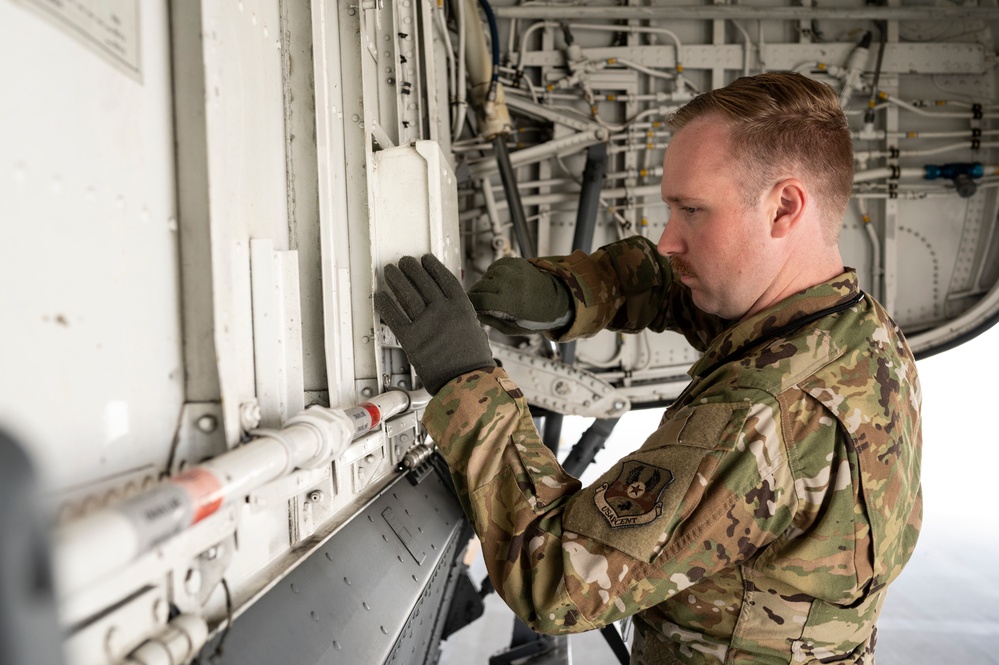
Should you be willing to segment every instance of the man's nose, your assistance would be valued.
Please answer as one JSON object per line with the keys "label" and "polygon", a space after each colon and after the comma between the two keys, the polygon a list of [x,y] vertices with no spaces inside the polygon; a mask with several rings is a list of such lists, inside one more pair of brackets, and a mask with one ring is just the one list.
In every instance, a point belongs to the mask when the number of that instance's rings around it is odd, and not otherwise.
{"label": "man's nose", "polygon": [[679,233],[678,224],[667,221],[666,225],[657,245],[657,250],[661,255],[666,256],[682,253],[683,249],[683,243]]}

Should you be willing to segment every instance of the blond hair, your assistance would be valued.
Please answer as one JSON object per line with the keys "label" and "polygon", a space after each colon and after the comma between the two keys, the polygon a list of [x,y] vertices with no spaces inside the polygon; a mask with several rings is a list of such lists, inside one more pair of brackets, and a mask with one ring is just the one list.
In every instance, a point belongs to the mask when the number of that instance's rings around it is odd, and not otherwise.
{"label": "blond hair", "polygon": [[747,183],[746,193],[747,205],[755,206],[761,194],[781,178],[791,176],[801,179],[815,194],[827,239],[833,244],[837,241],[843,216],[850,198],[854,174],[852,141],[848,124],[835,93],[829,86],[795,73],[772,72],[750,77],[742,77],[727,86],[699,95],[668,118],[667,122],[674,133],[696,119],[717,113],[725,119],[731,130],[731,149],[738,160]]}

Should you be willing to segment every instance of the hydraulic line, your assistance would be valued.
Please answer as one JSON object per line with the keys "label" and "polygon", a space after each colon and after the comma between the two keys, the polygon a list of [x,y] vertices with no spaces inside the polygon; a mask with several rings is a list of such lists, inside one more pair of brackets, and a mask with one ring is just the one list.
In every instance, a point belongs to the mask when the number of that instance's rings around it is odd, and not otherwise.
{"label": "hydraulic line", "polygon": [[458,47],[455,77],[456,81],[454,94],[456,106],[454,120],[452,126],[452,141],[457,140],[460,136],[465,120],[467,109],[466,89],[467,85],[466,52],[466,25],[464,17],[464,0],[458,0],[454,3],[458,36]]}
{"label": "hydraulic line", "polygon": [[[658,199],[661,203],[661,187],[657,185],[645,185],[634,187],[620,187],[603,190],[603,197],[608,200],[615,199],[631,199],[645,198]],[[542,194],[523,197],[524,205],[542,205],[563,203],[574,200],[572,193],[552,193],[550,194]],[[502,202],[497,201],[497,209],[502,209]],[[921,176],[923,169],[918,169]],[[884,169],[885,173],[890,170]],[[887,177],[883,175],[879,177]]]}
{"label": "hydraulic line", "polygon": [[860,132],[851,132],[851,137],[856,140],[883,140],[887,138],[909,140],[922,140],[952,138],[967,138],[969,141],[982,136],[999,136],[999,130],[977,130],[969,129],[953,131],[926,132],[920,131],[897,131],[889,132],[885,130],[876,130],[870,135]]}
{"label": "hydraulic line", "polygon": [[490,222],[492,233],[494,239],[501,239],[503,246],[497,247],[494,243],[494,261],[504,255],[503,250],[506,245],[505,236],[503,233],[503,227],[500,221],[497,210],[497,205],[489,178],[484,178],[480,180],[483,197],[487,215]]}
{"label": "hydraulic line", "polygon": [[875,118],[875,109],[877,100],[878,88],[882,69],[884,52],[887,39],[887,22],[883,21],[874,21],[875,24],[879,31],[879,44],[874,75],[871,87],[871,95],[868,104],[868,108],[865,113],[864,120],[865,124],[873,125]]}
{"label": "hydraulic line", "polygon": [[676,74],[664,72],[645,67],[626,59],[620,58],[614,58],[610,64],[619,64],[645,74],[650,77],[659,78],[672,81],[678,79]]}
{"label": "hydraulic line", "polygon": [[543,21],[532,24],[525,30],[520,39],[520,43],[519,56],[516,65],[516,72],[518,77],[523,75],[524,67],[523,63],[525,58],[527,44],[529,36],[539,29],[546,28],[557,28],[559,23]]}
{"label": "hydraulic line", "polygon": [[600,143],[588,148],[586,164],[584,168],[582,185],[576,222],[574,230],[573,249],[579,249],[587,253],[591,251],[593,242],[600,195],[606,171],[607,157],[607,143]]}
{"label": "hydraulic line", "polygon": [[854,178],[855,183],[867,182],[889,178],[912,178],[917,177],[922,178],[925,172],[923,168],[915,167],[897,168],[883,167],[855,173]]}
{"label": "hydraulic line", "polygon": [[583,434],[567,456],[562,465],[566,472],[578,478],[593,461],[597,453],[602,449],[617,423],[619,422],[620,418],[609,418],[605,419],[596,419],[593,423]]}
{"label": "hydraulic line", "polygon": [[888,158],[906,158],[931,156],[954,151],[983,149],[999,147],[999,142],[982,142],[975,139],[971,141],[954,143],[933,148],[919,149],[885,150],[867,151],[855,153],[855,160],[863,164],[873,159]]}
{"label": "hydraulic line", "polygon": [[[843,86],[840,92],[840,105],[844,110],[848,107],[851,96],[855,90],[861,90],[863,86],[862,78],[868,57],[871,38],[871,33],[867,32],[851,53],[844,69],[845,74],[842,78]],[[873,103],[868,110],[873,123]]]}
{"label": "hydraulic line", "polygon": [[859,199],[894,200],[924,200],[930,198],[948,198],[953,196],[954,192],[950,190],[930,191],[922,190],[904,191],[905,190],[892,193],[886,192],[866,192],[854,193],[853,197]]}
{"label": "hydraulic line", "polygon": [[500,56],[499,36],[497,24],[495,16],[491,6],[487,0],[479,0],[487,19],[490,31],[490,37],[492,57],[492,75],[486,97],[487,104],[495,101],[496,97],[496,87],[498,83],[499,76]]}
{"label": "hydraulic line", "polygon": [[[922,116],[932,118],[976,118],[974,110],[959,112],[938,112],[928,111],[898,98],[883,91],[879,91],[878,98],[903,109]],[[983,112],[980,117],[990,119],[999,118],[999,113],[993,113]]]}
{"label": "hydraulic line", "polygon": [[[572,30],[588,31],[598,31],[628,34],[662,34],[667,36],[674,42],[677,54],[679,55],[682,45],[676,33],[668,29],[654,26],[610,25],[579,23],[572,23]],[[680,62],[679,56],[676,61]]]}
{"label": "hydraulic line", "polygon": [[880,298],[883,291],[881,287],[882,281],[882,250],[880,240],[874,228],[867,208],[866,199],[862,198],[856,198],[857,203],[864,227],[866,233],[870,241],[872,259],[871,263],[872,281],[872,295],[876,298]]}
{"label": "hydraulic line", "polygon": [[493,140],[497,164],[505,192],[514,229],[514,233],[522,258],[535,258],[536,250],[528,229],[525,215],[513,168],[505,142],[505,136],[498,136]]}
{"label": "hydraulic line", "polygon": [[[498,135],[504,135],[510,132],[511,122],[505,99],[503,87],[498,84],[498,46],[497,37],[493,33],[492,40],[492,48],[490,52],[474,0],[454,0],[454,2],[464,3],[458,16],[464,31],[465,50],[463,56],[468,84],[471,89],[471,102],[477,113],[477,131],[484,138],[490,141]],[[491,33],[494,26],[490,26]]]}
{"label": "hydraulic line", "polygon": [[[580,250],[586,253],[591,251],[594,237],[597,216],[600,206],[600,195],[606,170],[607,156],[607,143],[601,143],[588,148],[578,206],[572,246],[573,250]],[[557,453],[563,421],[562,414],[551,414],[545,418],[544,444]],[[559,351],[562,362],[571,366],[575,361],[576,341],[571,341],[560,346]]]}
{"label": "hydraulic line", "polygon": [[[584,131],[568,135],[526,148],[518,151],[511,156],[507,153],[505,161],[512,166],[520,167],[546,159],[556,155],[565,155],[572,154],[590,146],[607,140],[608,134],[606,130],[598,128],[592,131]],[[473,178],[481,178],[491,175],[501,168],[500,160],[498,155],[494,166],[492,160],[486,160],[470,165],[469,170]],[[505,141],[506,136],[499,136],[503,141],[504,151],[506,147]],[[494,138],[493,145],[498,145]]]}
{"label": "hydraulic line", "polygon": [[250,432],[256,437],[247,443],[171,477],[150,489],[61,527],[55,534],[55,569],[59,593],[65,598],[109,574],[122,568],[141,555],[214,514],[224,507],[240,501],[256,489],[297,469],[314,469],[328,464],[343,453],[352,441],[377,428],[383,420],[430,399],[425,390],[412,393],[389,391],[356,406],[344,409],[335,409],[313,406],[290,418],[280,430],[261,429]]}
{"label": "hydraulic line", "polygon": [[749,76],[751,67],[751,47],[753,46],[751,38],[746,30],[735,20],[731,20],[732,25],[740,32],[744,39],[744,61],[743,76]]}
{"label": "hydraulic line", "polygon": [[549,412],[545,414],[542,435],[542,443],[557,456],[560,445],[561,437],[561,432],[564,420],[564,415],[553,412]]}
{"label": "hydraulic line", "polygon": [[[446,24],[444,17],[443,11],[440,7],[436,7],[433,11],[436,26],[440,32],[445,45],[445,54],[447,62],[449,89],[453,94],[457,94],[458,90],[457,83],[457,67],[454,56],[454,50]],[[452,99],[450,104],[455,105],[458,100]],[[455,139],[452,136],[452,145]]]}

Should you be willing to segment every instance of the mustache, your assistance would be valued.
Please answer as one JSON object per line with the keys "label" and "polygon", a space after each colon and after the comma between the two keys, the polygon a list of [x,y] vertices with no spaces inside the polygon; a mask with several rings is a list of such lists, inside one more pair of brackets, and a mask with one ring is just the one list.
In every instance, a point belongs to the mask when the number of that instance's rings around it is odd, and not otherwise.
{"label": "mustache", "polygon": [[669,264],[674,275],[679,276],[695,276],[695,273],[689,265],[681,259],[677,257],[669,257]]}

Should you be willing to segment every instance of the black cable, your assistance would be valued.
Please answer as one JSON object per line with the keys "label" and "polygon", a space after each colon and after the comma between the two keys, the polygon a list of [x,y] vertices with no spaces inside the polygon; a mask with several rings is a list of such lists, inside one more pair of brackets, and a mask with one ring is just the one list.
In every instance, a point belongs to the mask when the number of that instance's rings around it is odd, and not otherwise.
{"label": "black cable", "polygon": [[509,206],[509,210],[514,229],[514,234],[523,258],[536,258],[536,250],[528,230],[527,222],[516,181],[514,172],[505,143],[505,136],[498,135],[493,141],[496,158],[501,178]]}
{"label": "black cable", "polygon": [[879,45],[870,99],[864,118],[865,123],[873,123],[875,118],[875,113],[874,108],[876,104],[880,76],[882,69],[883,58],[887,36],[887,22],[883,21],[874,21],[875,26],[879,29]]}
{"label": "black cable", "polygon": [[583,434],[571,450],[562,464],[565,471],[576,478],[581,477],[584,471],[593,461],[598,452],[603,449],[606,442],[609,438],[620,418],[598,418],[593,423]]}
{"label": "black cable", "polygon": [[600,194],[604,182],[607,160],[607,143],[600,143],[588,148],[586,161],[584,169],[573,239],[573,249],[579,249],[586,253],[591,252],[595,231],[596,221],[600,203]]}
{"label": "black cable", "polygon": [[[572,249],[589,253],[592,248],[600,200],[599,195],[604,183],[607,159],[607,143],[599,143],[589,148],[584,169],[573,239]],[[560,414],[546,419],[542,439],[546,446],[556,454],[560,443],[563,418]],[[576,341],[571,341],[558,346],[561,362],[571,366],[575,360]],[[572,38],[568,28],[563,24],[567,42],[571,43]]]}
{"label": "black cable", "polygon": [[739,348],[714,363],[706,370],[700,373],[701,376],[708,376],[722,366],[742,356],[747,355],[750,351],[774,340],[788,335],[808,325],[825,317],[839,313],[861,302],[865,295],[861,290],[849,300],[813,313],[800,319],[795,320],[785,325],[767,332],[745,347]]}
{"label": "black cable", "polygon": [[214,664],[220,662],[224,654],[224,646],[233,622],[233,607],[231,593],[226,578],[221,578],[221,584],[225,593],[226,605],[226,625],[213,652],[209,657],[209,662]]}
{"label": "black cable", "polygon": [[545,417],[544,425],[542,433],[542,443],[557,457],[561,439],[561,433],[565,417],[561,414],[553,413]]}
{"label": "black cable", "polygon": [[620,634],[613,624],[609,624],[600,629],[600,631],[617,658],[621,665],[627,665],[630,661],[630,655],[626,646]]}

